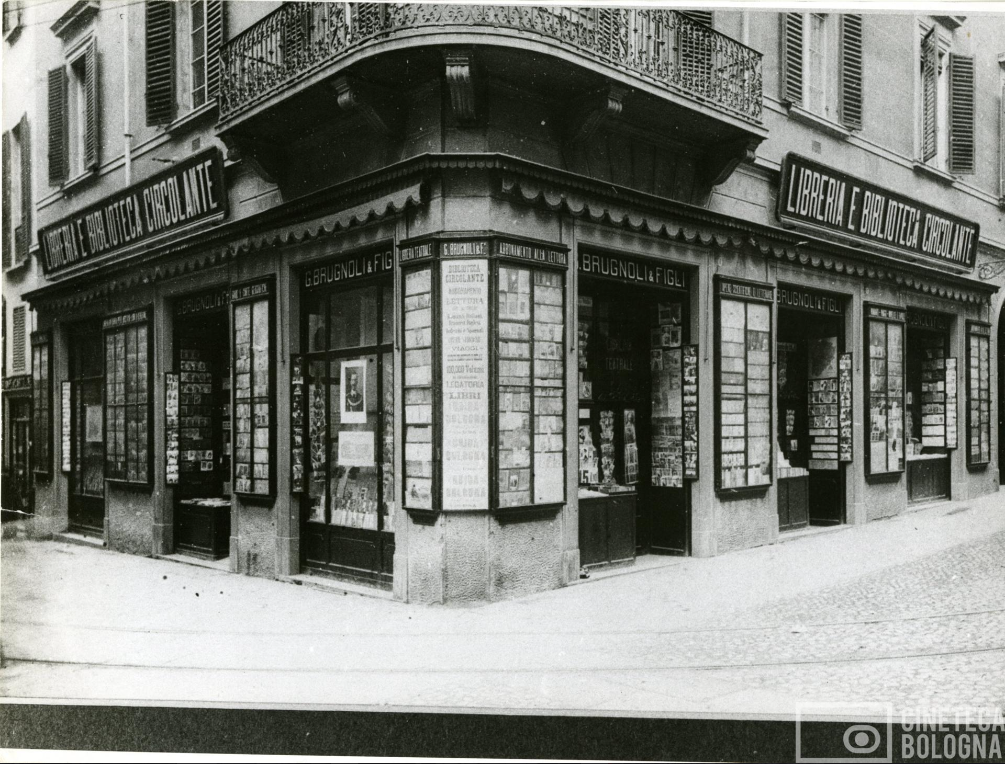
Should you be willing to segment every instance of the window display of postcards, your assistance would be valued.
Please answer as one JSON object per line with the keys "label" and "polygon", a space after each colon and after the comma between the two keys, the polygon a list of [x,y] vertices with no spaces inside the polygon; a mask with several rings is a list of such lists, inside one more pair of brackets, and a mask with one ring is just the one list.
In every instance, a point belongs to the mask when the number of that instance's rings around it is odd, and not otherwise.
{"label": "window display of postcards", "polygon": [[809,440],[810,456],[807,468],[814,470],[838,470],[839,408],[838,375],[838,337],[827,337],[808,340],[808,376]]}
{"label": "window display of postcards", "polygon": [[270,389],[269,302],[266,298],[237,304],[233,308],[234,386],[235,411],[234,490],[239,493],[270,495],[272,487],[270,483],[271,447]]}
{"label": "window display of postcards", "polygon": [[547,271],[534,271],[533,276],[533,321],[534,453],[534,503],[561,502],[564,498],[565,453],[563,388],[564,380],[564,305],[563,278],[561,274]]}
{"label": "window display of postcards", "polygon": [[923,354],[921,364],[921,447],[946,447],[946,361],[943,340],[940,335],[925,335],[921,343]]}
{"label": "window display of postcards", "polygon": [[191,473],[211,473],[213,469],[213,429],[212,425],[213,397],[213,385],[212,362],[198,349],[182,345],[180,352],[180,447],[181,451],[180,470],[185,476],[182,481],[190,485],[205,482],[210,476]]}
{"label": "window display of postcards", "polygon": [[579,485],[595,485],[599,483],[599,470],[597,450],[594,443],[590,424],[580,424],[579,429]]}
{"label": "window display of postcards", "polygon": [[698,479],[698,348],[695,344],[683,347],[682,360],[682,414],[683,434],[682,438],[683,462],[683,477],[687,479]]}
{"label": "window display of postcards", "polygon": [[417,509],[432,509],[433,454],[433,386],[432,309],[431,295],[432,289],[431,269],[426,267],[405,273],[404,307],[405,321],[405,377],[404,394],[405,416],[405,489],[404,506]]}
{"label": "window display of postcards", "polygon": [[502,266],[499,270],[499,287],[498,410],[498,498],[500,507],[531,504],[531,400],[532,396],[531,323],[531,274],[529,270]]}
{"label": "window display of postcards", "polygon": [[623,437],[624,463],[624,483],[628,485],[638,484],[638,446],[636,435],[635,409],[625,409],[623,413],[623,426],[624,430]]}
{"label": "window display of postcards", "polygon": [[771,308],[765,304],[722,299],[720,305],[720,424],[721,428],[719,484],[721,488],[734,488],[769,484],[771,477],[771,446],[770,442],[771,418]]}
{"label": "window display of postcards", "polygon": [[853,400],[852,385],[853,361],[851,353],[842,353],[839,360],[839,461],[844,462],[853,462]]}
{"label": "window display of postcards", "polygon": [[602,410],[599,414],[601,454],[601,483],[606,486],[612,486],[616,484],[615,467],[616,463],[614,437],[614,412],[610,410]]}
{"label": "window display of postcards", "polygon": [[650,366],[652,405],[651,426],[651,485],[659,487],[681,487],[683,483],[684,462],[683,451],[683,427],[682,352],[679,347],[668,345],[665,329],[680,330],[681,308],[680,303],[660,303],[657,307],[657,326],[650,330]]}
{"label": "window display of postcards", "polygon": [[970,330],[968,345],[967,397],[968,401],[968,463],[974,465],[984,464],[990,461],[991,452],[990,439],[990,328],[983,326],[973,326]]}
{"label": "window display of postcards", "polygon": [[868,398],[870,437],[869,467],[872,474],[903,470],[904,445],[903,432],[903,326],[898,323],[870,320],[869,325],[869,371]]}
{"label": "window display of postcards", "polygon": [[377,530],[378,477],[376,469],[370,469],[354,467],[335,467],[331,483],[332,491],[332,507],[331,524],[347,527]]}

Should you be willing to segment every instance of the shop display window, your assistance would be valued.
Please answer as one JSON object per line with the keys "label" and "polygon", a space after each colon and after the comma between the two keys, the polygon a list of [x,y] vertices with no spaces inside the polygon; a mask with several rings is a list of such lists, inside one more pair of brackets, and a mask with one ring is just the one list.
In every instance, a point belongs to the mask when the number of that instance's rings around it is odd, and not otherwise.
{"label": "shop display window", "polygon": [[498,505],[502,507],[563,502],[564,498],[564,352],[564,285],[562,274],[500,264],[497,271],[498,291],[498,367],[497,371]]}
{"label": "shop display window", "polygon": [[32,335],[32,442],[33,454],[32,461],[35,474],[48,475],[52,468],[52,399],[51,348],[50,335],[46,333]]}
{"label": "shop display window", "polygon": [[678,293],[654,290],[642,294],[599,285],[583,285],[578,298],[577,317],[579,408],[579,482],[581,499],[595,495],[634,491],[644,488],[682,488],[685,479],[697,478],[697,348],[685,344],[687,330],[685,298]]}
{"label": "shop display window", "polygon": [[433,308],[433,267],[428,266],[404,272],[404,398],[405,416],[404,507],[430,511],[433,507],[434,463],[433,453],[434,433],[434,421]]}
{"label": "shop display window", "polygon": [[867,475],[878,475],[903,471],[905,462],[904,413],[904,310],[867,305],[866,338],[868,349],[869,366],[867,370],[866,407],[869,414],[867,449]]}
{"label": "shop display window", "polygon": [[233,288],[231,292],[233,339],[232,385],[233,389],[233,469],[232,488],[235,493],[253,497],[272,497],[275,491],[274,470],[274,443],[272,353],[272,281],[264,281]]}
{"label": "shop display window", "polygon": [[[306,355],[294,357],[293,387],[302,387],[303,408],[291,408],[293,439],[293,490],[305,489],[308,522],[348,528],[390,532],[394,530],[394,442],[393,289],[388,278],[381,283],[366,283],[333,291],[320,291],[305,295]],[[303,450],[298,471],[298,431]]]}
{"label": "shop display window", "polygon": [[967,393],[967,464],[973,466],[987,465],[991,460],[991,404],[990,381],[990,325],[978,322],[967,322],[967,373],[966,377]]}
{"label": "shop display window", "polygon": [[718,435],[717,488],[723,491],[770,485],[772,478],[771,415],[772,312],[773,288],[720,279],[717,309],[718,355],[717,403]]}
{"label": "shop display window", "polygon": [[[104,431],[105,451],[105,479],[145,485],[150,483],[151,444],[151,405],[149,323],[149,312],[145,310],[111,317],[104,321],[105,365],[105,404]],[[87,406],[83,423],[86,441],[98,442],[102,439],[100,418],[92,415],[92,408]]]}

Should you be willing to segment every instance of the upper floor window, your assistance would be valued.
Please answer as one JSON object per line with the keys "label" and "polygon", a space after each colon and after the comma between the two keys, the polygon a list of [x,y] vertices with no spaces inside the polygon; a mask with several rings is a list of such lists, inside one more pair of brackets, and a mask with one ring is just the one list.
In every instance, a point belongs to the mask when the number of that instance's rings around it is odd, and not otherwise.
{"label": "upper floor window", "polygon": [[3,210],[3,238],[0,248],[3,253],[3,267],[7,268],[19,265],[27,260],[31,237],[31,159],[27,118],[25,114],[13,129],[3,134]]}
{"label": "upper floor window", "polygon": [[201,108],[215,98],[220,79],[219,50],[223,42],[224,8],[223,0],[191,0],[181,3],[164,0],[149,0],[146,4],[146,90],[147,122],[150,126],[171,123],[180,114]]}
{"label": "upper floor window", "polygon": [[48,159],[50,184],[58,184],[97,168],[99,160],[99,110],[98,106],[97,49],[95,39],[91,38],[86,44],[76,50],[65,64],[48,72],[48,102],[49,136]]}
{"label": "upper floor window", "polygon": [[856,14],[794,13],[781,13],[782,56],[781,61],[781,101],[826,119],[839,122],[849,128],[860,128],[862,123],[863,79],[862,55],[863,35],[862,15]]}
{"label": "upper floor window", "polygon": [[5,0],[3,3],[2,18],[2,33],[6,39],[22,28],[22,20],[23,0]]}
{"label": "upper floor window", "polygon": [[919,66],[920,94],[919,124],[920,128],[920,159],[927,165],[944,172],[971,173],[975,172],[975,78],[974,57],[950,52],[950,37],[937,25],[926,31],[921,41]]}

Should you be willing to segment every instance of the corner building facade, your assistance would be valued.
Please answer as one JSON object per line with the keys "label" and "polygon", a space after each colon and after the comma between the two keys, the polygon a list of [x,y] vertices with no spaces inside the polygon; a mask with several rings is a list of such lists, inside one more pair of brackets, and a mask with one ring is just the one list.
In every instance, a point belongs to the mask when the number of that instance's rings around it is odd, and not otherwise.
{"label": "corner building facade", "polygon": [[[35,486],[46,498],[37,521],[55,533],[83,533],[123,552],[228,559],[231,571],[267,577],[332,576],[391,590],[402,601],[448,603],[499,599],[567,585],[592,565],[629,564],[640,554],[714,555],[777,541],[781,533],[810,525],[859,524],[941,498],[962,499],[998,490],[998,264],[1005,261],[998,134],[985,117],[1001,112],[999,63],[981,58],[1005,40],[1002,18],[383,4],[147,3],[123,21],[100,4],[68,4],[49,53],[100,102],[100,132],[74,143],[74,112],[62,115],[63,80],[51,75],[39,140],[48,140],[50,191],[39,200],[36,255],[45,276],[31,292],[52,404],[50,473]],[[146,47],[145,72],[128,77],[109,53],[122,34]],[[910,109],[883,108],[894,88],[915,93]],[[134,125],[125,150],[114,133],[123,120]],[[101,78],[87,80],[89,54]]]}

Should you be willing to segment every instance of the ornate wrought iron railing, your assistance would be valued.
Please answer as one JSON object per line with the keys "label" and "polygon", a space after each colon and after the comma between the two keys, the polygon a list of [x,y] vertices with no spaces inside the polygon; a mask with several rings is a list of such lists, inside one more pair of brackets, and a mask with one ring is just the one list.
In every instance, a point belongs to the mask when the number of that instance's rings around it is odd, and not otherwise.
{"label": "ornate wrought iron railing", "polygon": [[225,122],[372,41],[425,27],[510,30],[573,48],[584,56],[625,70],[751,122],[760,122],[762,103],[762,54],[672,9],[576,8],[517,6],[289,2],[224,45],[221,51],[220,117]]}

